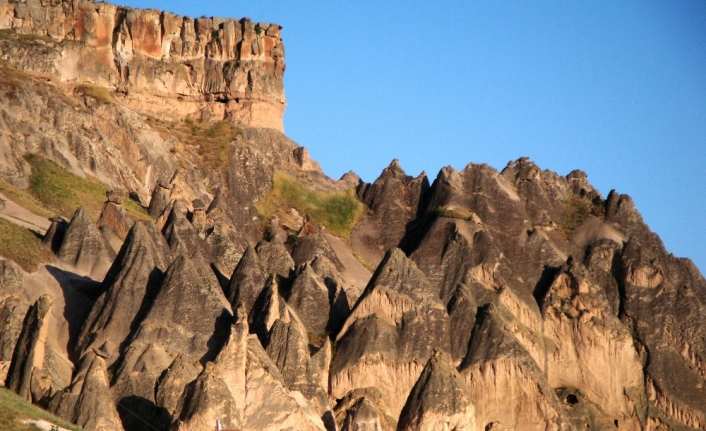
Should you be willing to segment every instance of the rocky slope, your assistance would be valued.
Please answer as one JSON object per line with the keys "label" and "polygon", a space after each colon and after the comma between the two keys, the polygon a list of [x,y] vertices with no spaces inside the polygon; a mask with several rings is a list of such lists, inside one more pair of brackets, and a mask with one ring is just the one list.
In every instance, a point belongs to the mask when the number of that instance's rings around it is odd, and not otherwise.
{"label": "rocky slope", "polygon": [[[7,248],[0,264],[0,377],[8,389],[89,430],[199,430],[214,427],[218,419],[226,429],[279,430],[577,430],[581,429],[706,430],[706,281],[689,259],[675,258],[642,220],[631,199],[612,190],[605,199],[578,169],[562,177],[522,157],[499,171],[485,165],[441,169],[436,178],[407,176],[396,160],[370,185],[350,173],[337,182],[325,176],[305,150],[282,134],[284,51],[278,25],[213,18],[190,18],[87,1],[29,0],[0,3],[0,186],[12,196],[1,195],[0,216],[37,232],[36,243],[49,257],[30,274],[12,260],[21,249]],[[56,211],[45,194],[63,184],[41,184],[26,155],[48,159],[77,176],[98,179],[112,188],[103,204],[77,208],[70,221],[58,216],[47,221],[38,215]],[[129,213],[127,204],[144,209]]]}

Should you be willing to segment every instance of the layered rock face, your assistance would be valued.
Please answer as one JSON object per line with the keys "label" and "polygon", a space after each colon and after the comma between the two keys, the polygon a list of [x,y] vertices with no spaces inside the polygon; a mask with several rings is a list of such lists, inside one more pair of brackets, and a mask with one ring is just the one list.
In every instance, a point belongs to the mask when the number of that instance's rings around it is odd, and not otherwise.
{"label": "layered rock face", "polygon": [[[613,191],[604,199],[579,170],[562,177],[521,157],[499,172],[486,165],[442,169],[431,184],[425,173],[409,177],[396,160],[370,185],[351,173],[336,181],[325,176],[304,150],[277,130],[284,104],[281,82],[284,66],[278,26],[212,18],[191,19],[155,11],[144,11],[91,2],[29,0],[0,4],[0,75],[0,175],[19,188],[28,186],[31,173],[24,155],[31,152],[51,159],[76,174],[98,178],[112,187],[103,206],[78,208],[69,222],[55,216],[41,243],[54,259],[30,275],[9,259],[0,259],[0,378],[10,390],[89,430],[211,430],[219,420],[224,429],[271,430],[431,430],[706,430],[706,281],[690,260],[673,257],[644,223],[630,198]],[[368,207],[347,238],[331,235],[320,220],[283,198],[282,210],[268,218],[262,204],[283,190],[273,190],[275,174],[287,176],[310,192],[334,196],[344,190]],[[231,133],[213,147],[200,147],[198,127],[209,127],[222,118],[247,127],[208,130]],[[74,86],[86,82],[112,89],[113,102],[104,105]],[[200,116],[204,123],[168,123],[170,117]],[[187,139],[167,126],[192,125]],[[128,204],[144,207],[128,216]]]}
{"label": "layered rock face", "polygon": [[[18,68],[53,75],[65,83],[88,83],[116,89],[125,94],[124,103],[137,111],[177,117],[195,114],[230,120],[253,127],[267,127],[282,130],[282,118],[285,102],[282,80],[284,69],[284,49],[280,35],[281,27],[275,24],[255,23],[247,19],[191,18],[153,10],[141,10],[90,1],[71,1],[49,2],[32,0],[20,2],[7,2],[0,6],[0,29],[10,29],[21,35],[47,36],[40,45],[2,42],[2,57]],[[41,62],[36,61],[38,51],[44,55]]]}

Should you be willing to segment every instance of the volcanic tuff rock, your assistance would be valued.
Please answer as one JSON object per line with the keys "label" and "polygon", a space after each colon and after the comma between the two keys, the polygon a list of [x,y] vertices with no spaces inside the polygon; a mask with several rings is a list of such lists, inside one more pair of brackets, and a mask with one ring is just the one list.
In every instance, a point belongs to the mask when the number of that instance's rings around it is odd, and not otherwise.
{"label": "volcanic tuff rock", "polygon": [[[100,213],[101,198],[77,210],[70,223],[55,216],[42,241],[46,250],[59,256],[29,275],[8,259],[0,259],[0,376],[12,390],[89,429],[136,431],[209,429],[220,419],[226,428],[262,430],[455,430],[494,431],[609,429],[686,431],[706,428],[706,281],[690,260],[673,257],[643,221],[630,197],[611,191],[605,200],[579,169],[563,177],[521,157],[499,172],[488,165],[470,164],[463,169],[443,168],[430,185],[427,175],[408,176],[395,159],[371,185],[349,172],[339,182],[326,177],[306,151],[281,133],[283,52],[279,26],[242,20],[179,17],[169,13],[77,0],[0,2],[0,178],[19,189],[8,189],[45,215],[57,211],[41,192],[63,188],[64,183],[42,183],[31,169],[43,157],[74,174],[103,181],[111,189]],[[320,227],[323,222],[284,196],[274,180],[286,176],[317,196],[355,196],[368,207],[347,238],[337,238]],[[263,201],[282,206],[273,217],[263,208]]]}
{"label": "volcanic tuff rock", "polygon": [[30,304],[30,300],[27,293],[21,268],[11,260],[1,259],[0,264],[0,324],[2,328],[0,335],[0,380],[4,382],[11,363],[16,344],[21,333],[25,316]]}
{"label": "volcanic tuff rock", "polygon": [[51,350],[46,348],[48,330],[50,325],[52,300],[47,294],[37,300],[28,310],[24,320],[22,330],[15,346],[11,364],[6,377],[5,386],[27,400],[37,402],[52,395],[52,377],[48,365],[52,359],[44,357],[51,354]]}
{"label": "volcanic tuff rock", "polygon": [[461,377],[453,366],[449,355],[441,352],[435,352],[426,365],[410,394],[400,416],[397,430],[472,430],[476,429],[473,403],[470,394],[465,386]]}
{"label": "volcanic tuff rock", "polygon": [[84,208],[80,207],[75,213],[65,232],[61,245],[57,253],[58,257],[76,268],[76,272],[83,275],[92,275],[94,279],[102,279],[108,270],[115,256],[114,251]]}

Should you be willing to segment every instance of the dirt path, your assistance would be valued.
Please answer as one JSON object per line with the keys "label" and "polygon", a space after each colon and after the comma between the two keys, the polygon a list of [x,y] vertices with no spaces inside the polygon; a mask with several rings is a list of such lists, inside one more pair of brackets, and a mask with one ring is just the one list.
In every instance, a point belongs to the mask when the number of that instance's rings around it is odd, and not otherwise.
{"label": "dirt path", "polygon": [[2,204],[0,204],[0,217],[43,235],[52,223],[47,219],[31,212],[14,202],[10,200],[0,192],[0,200],[2,200]]}

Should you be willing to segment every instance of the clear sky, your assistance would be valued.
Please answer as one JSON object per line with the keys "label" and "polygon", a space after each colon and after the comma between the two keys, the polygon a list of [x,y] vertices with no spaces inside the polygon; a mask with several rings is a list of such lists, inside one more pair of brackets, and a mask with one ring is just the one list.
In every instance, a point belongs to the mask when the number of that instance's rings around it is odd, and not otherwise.
{"label": "clear sky", "polygon": [[690,257],[702,271],[706,270],[706,3],[702,0],[656,1],[415,1],[232,1],[116,0],[119,4],[168,10],[191,16],[249,17],[256,21],[281,23],[286,51],[285,88],[288,104],[284,122],[286,133],[310,152],[330,177],[338,177],[352,169],[369,183],[396,157],[408,174],[416,175],[425,169],[432,181],[441,167],[449,165],[461,170],[468,162],[487,163],[501,171],[508,161],[527,155],[541,167],[565,175],[577,168],[587,172],[590,182],[606,196],[611,189],[631,195],[648,225],[661,236],[668,250],[679,256]]}

